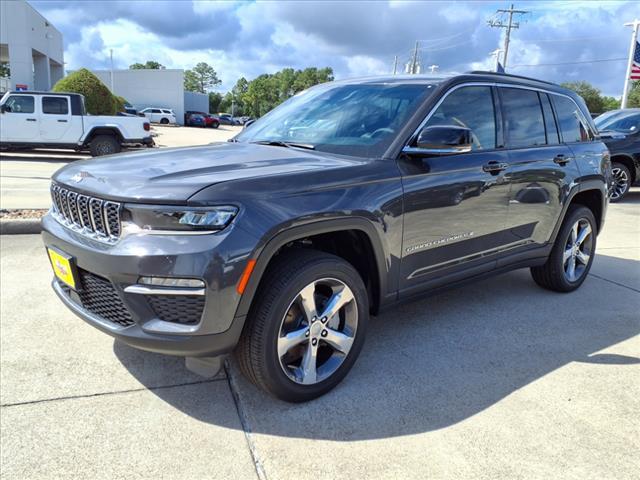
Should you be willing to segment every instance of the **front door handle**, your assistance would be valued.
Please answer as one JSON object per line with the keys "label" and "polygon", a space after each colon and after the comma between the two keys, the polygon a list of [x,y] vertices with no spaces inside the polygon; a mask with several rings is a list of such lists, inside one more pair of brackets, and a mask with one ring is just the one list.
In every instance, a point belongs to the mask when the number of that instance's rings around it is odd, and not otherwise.
{"label": "front door handle", "polygon": [[58,119],[57,121],[61,123],[67,123],[67,120],[65,119]]}
{"label": "front door handle", "polygon": [[508,167],[508,164],[501,162],[494,161],[490,161],[482,167],[483,171],[493,174],[496,174],[504,170]]}
{"label": "front door handle", "polygon": [[34,122],[37,121],[35,118],[27,118],[26,121]]}
{"label": "front door handle", "polygon": [[571,161],[572,157],[564,155],[565,154],[558,154],[553,158],[554,163],[564,166],[565,165]]}

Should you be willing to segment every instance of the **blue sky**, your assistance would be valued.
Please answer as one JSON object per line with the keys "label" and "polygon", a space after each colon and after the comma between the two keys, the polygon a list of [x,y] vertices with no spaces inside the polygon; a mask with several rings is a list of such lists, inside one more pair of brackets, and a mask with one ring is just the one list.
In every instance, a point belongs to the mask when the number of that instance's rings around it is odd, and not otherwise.
{"label": "blue sky", "polygon": [[[338,78],[391,73],[395,54],[401,64],[408,60],[415,41],[420,40],[422,65],[438,64],[441,71],[463,71],[492,68],[491,52],[502,45],[504,30],[487,27],[486,23],[498,8],[508,8],[508,2],[417,2],[401,0],[359,1],[202,2],[198,1],[71,1],[31,0],[31,4],[63,33],[65,40],[65,62],[68,70],[84,67],[96,69],[109,67],[109,50],[113,48],[115,68],[125,68],[132,63],[154,59],[169,68],[189,68],[202,60],[214,66],[223,82],[219,91],[228,90],[241,75],[250,79],[262,73],[271,73],[286,67],[331,66]],[[513,32],[509,55],[510,72],[557,82],[587,79],[608,95],[620,96],[624,79],[625,61],[529,67],[524,66],[627,57],[630,30],[624,23],[640,17],[640,2],[612,1],[565,1],[516,1],[516,8],[532,11],[520,19],[520,28]]]}

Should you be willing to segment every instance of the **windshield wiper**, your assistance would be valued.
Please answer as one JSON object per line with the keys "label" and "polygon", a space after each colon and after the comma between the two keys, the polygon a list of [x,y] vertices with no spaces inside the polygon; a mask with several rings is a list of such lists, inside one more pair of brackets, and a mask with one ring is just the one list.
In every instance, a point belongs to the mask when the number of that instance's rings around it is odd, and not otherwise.
{"label": "windshield wiper", "polygon": [[294,142],[288,142],[277,140],[261,140],[259,141],[250,142],[250,143],[264,145],[285,147],[290,148],[290,147],[307,149],[314,150],[315,146],[311,144],[307,144]]}

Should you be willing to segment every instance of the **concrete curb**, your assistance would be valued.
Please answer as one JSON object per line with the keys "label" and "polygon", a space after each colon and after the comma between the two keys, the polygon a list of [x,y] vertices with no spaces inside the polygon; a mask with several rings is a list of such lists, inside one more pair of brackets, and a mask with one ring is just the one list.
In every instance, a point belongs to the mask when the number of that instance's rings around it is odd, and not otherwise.
{"label": "concrete curb", "polygon": [[42,232],[41,219],[11,219],[9,220],[0,220],[0,235],[32,234],[38,234]]}

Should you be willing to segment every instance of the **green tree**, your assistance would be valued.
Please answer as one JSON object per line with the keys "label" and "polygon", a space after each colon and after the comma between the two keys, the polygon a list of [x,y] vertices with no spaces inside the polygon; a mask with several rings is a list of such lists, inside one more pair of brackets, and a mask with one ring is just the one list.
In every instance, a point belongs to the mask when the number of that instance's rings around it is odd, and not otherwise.
{"label": "green tree", "polygon": [[95,75],[85,68],[81,69],[71,73],[57,82],[52,89],[53,92],[69,92],[82,94],[85,98],[85,106],[88,113],[95,115],[112,115],[116,113],[118,107],[117,101],[110,91]]}
{"label": "green tree", "polygon": [[129,66],[129,69],[162,69],[166,68],[163,65],[156,61],[152,60],[147,60],[145,64],[139,63],[135,63]]}
{"label": "green tree", "polygon": [[114,96],[114,99],[116,107],[116,112],[125,112],[125,105],[129,104],[129,103],[124,97],[120,96]]}
{"label": "green tree", "polygon": [[561,84],[561,86],[572,90],[579,94],[584,100],[590,112],[595,113],[600,113],[604,111],[604,100],[599,89],[598,89],[589,83],[584,81],[579,81],[575,82],[566,82]]}
{"label": "green tree", "polygon": [[202,93],[206,93],[214,87],[222,83],[213,67],[204,62],[200,62],[192,69],[184,71],[184,90]]}
{"label": "green tree", "polygon": [[620,100],[613,97],[610,97],[607,96],[603,97],[603,112],[605,112],[611,110],[619,109],[621,104]]}
{"label": "green tree", "polygon": [[10,76],[10,70],[9,63],[7,62],[0,62],[0,77],[9,78]]}
{"label": "green tree", "polygon": [[222,94],[221,94],[217,92],[211,92],[208,94],[209,102],[209,112],[212,113],[216,113],[220,111],[220,105],[223,99]]}
{"label": "green tree", "polygon": [[628,97],[627,106],[629,108],[640,108],[640,81],[633,81],[630,89]]}

